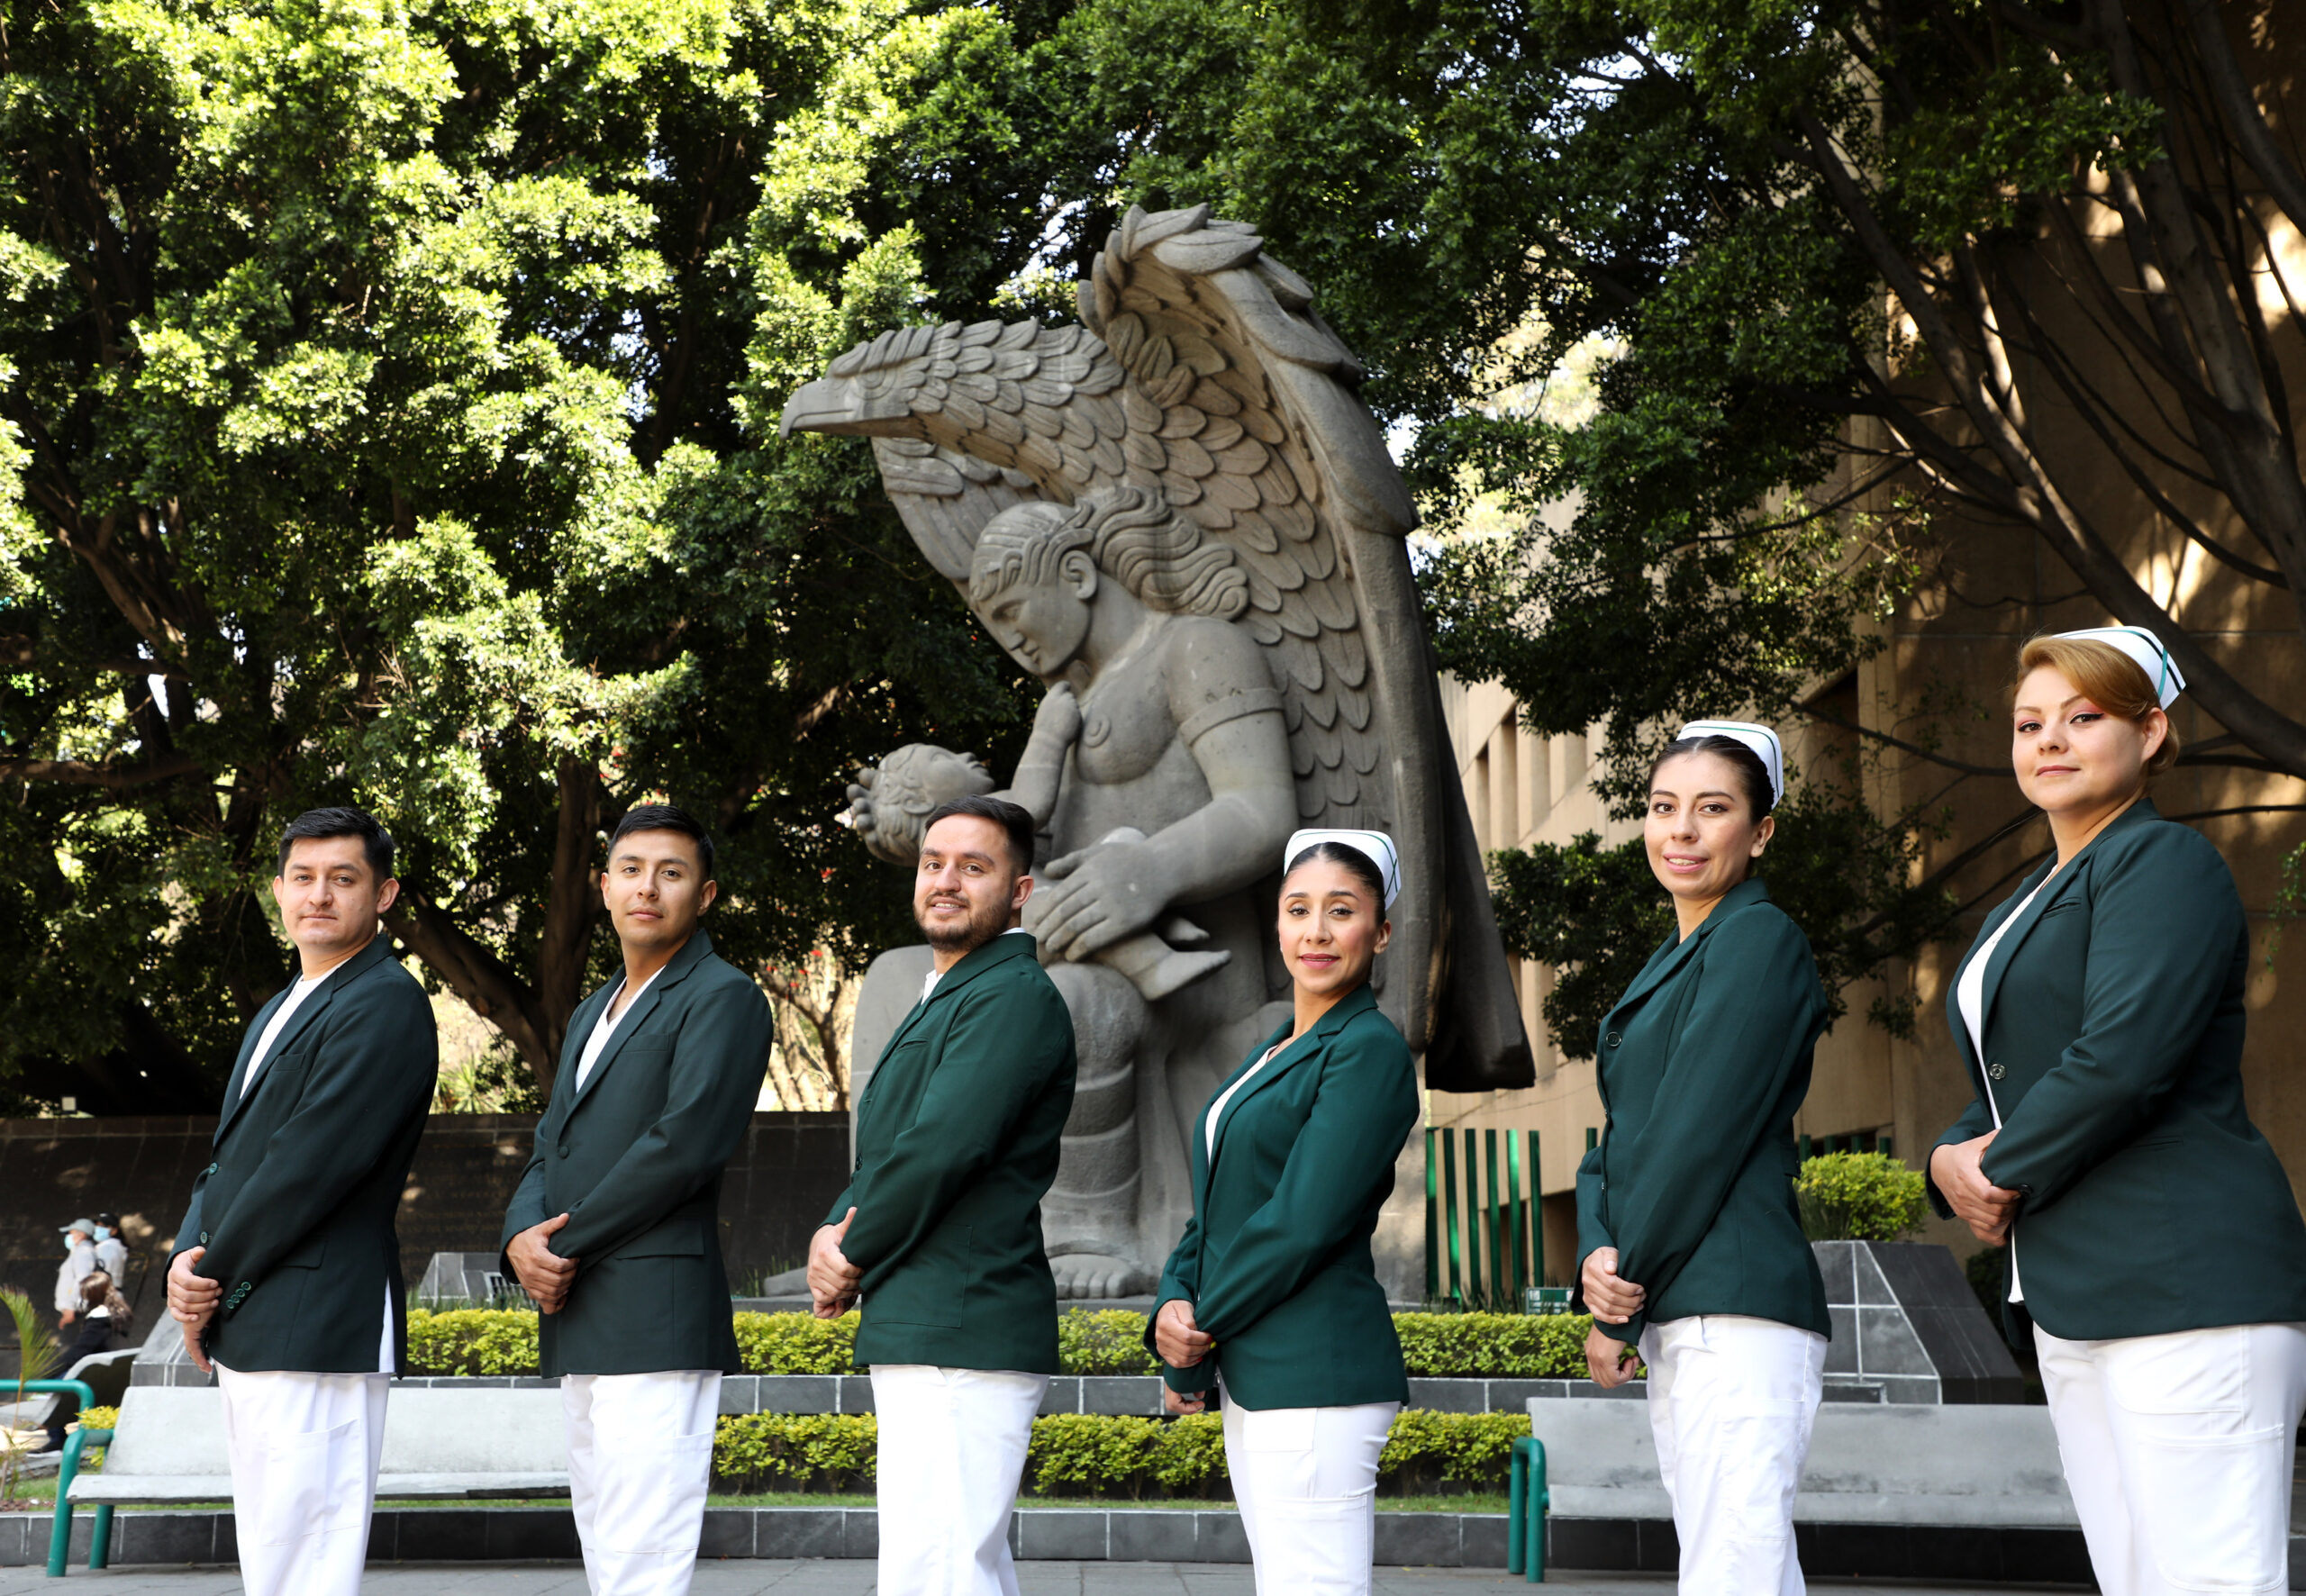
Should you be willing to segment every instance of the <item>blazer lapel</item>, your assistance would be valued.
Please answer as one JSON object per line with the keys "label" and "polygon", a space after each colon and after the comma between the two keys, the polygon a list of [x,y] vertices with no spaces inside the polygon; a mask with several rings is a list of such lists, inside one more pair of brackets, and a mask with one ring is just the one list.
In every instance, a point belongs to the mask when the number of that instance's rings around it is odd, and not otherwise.
{"label": "blazer lapel", "polygon": [[265,1003],[248,1027],[224,1094],[220,1103],[219,1123],[212,1139],[213,1144],[221,1143],[226,1127],[236,1115],[239,1104],[244,1100],[246,1077],[259,1041],[274,1014],[286,1000],[295,984],[293,976],[291,983]]}
{"label": "blazer lapel", "polygon": [[600,987],[584,1000],[573,1014],[564,1039],[547,1117],[557,1124],[564,1122],[574,1103],[576,1087],[576,1076],[584,1049],[602,1012],[621,984],[621,977]]}
{"label": "blazer lapel", "polygon": [[2002,938],[1988,960],[1982,981],[1979,1029],[1981,1036],[1987,1034],[2000,984],[2014,956],[2029,934],[2050,909],[2071,895],[2084,878],[2099,843],[2126,829],[2160,818],[2150,799],[2142,798],[2105,827],[2048,885],[2043,887]]}
{"label": "blazer lapel", "polygon": [[1602,1032],[1610,1030],[1621,1011],[1644,998],[1682,968],[1707,936],[1730,913],[1754,902],[1770,901],[1766,884],[1757,878],[1749,877],[1728,892],[1695,931],[1663,945],[1603,1019]]}
{"label": "blazer lapel", "polygon": [[[640,1029],[661,1002],[666,992],[686,975],[713,949],[709,934],[699,928],[622,1014],[590,1072],[578,1083],[571,1101],[570,1113],[588,1097],[628,1042]],[[577,1056],[581,1062],[582,1044]],[[589,1027],[585,1037],[589,1041]]]}
{"label": "blazer lapel", "polygon": [[[1366,984],[1332,1007],[1309,1031],[1259,1070],[1227,1101],[1218,1119],[1213,1141],[1221,1148],[1227,1126],[1248,1102],[1300,1064],[1323,1051],[1327,1041],[1351,1018],[1375,1006],[1375,993]],[[1285,1026],[1228,1082],[1229,1087],[1288,1030]],[[1204,1143],[1210,1139],[1203,1129]]]}
{"label": "blazer lapel", "polygon": [[1038,941],[1030,932],[1004,932],[970,952],[942,975],[927,998],[914,1003],[886,1042],[857,1102],[855,1113],[859,1124],[885,1073],[881,1067],[924,1020],[933,1003],[945,1000],[986,970],[1014,957],[1037,957]]}
{"label": "blazer lapel", "polygon": [[[228,1098],[217,1133],[219,1143],[245,1107],[262,1091],[273,1073],[273,1065],[317,1019],[343,986],[382,959],[389,948],[388,939],[380,932],[367,948],[329,975],[299,1006],[280,1032],[259,1069],[252,1047],[235,1073],[233,1084],[239,1095]],[[264,1014],[267,1023],[279,1002],[285,1002],[292,988],[284,991]],[[259,1070],[253,1086],[247,1084],[249,1069]],[[260,1026],[255,1035],[262,1037]]]}

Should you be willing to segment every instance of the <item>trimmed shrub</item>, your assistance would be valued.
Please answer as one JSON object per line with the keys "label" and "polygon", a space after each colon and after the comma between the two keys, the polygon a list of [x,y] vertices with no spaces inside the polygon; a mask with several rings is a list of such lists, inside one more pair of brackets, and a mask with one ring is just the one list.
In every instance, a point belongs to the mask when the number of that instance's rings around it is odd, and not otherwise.
{"label": "trimmed shrub", "polygon": [[853,1349],[860,1315],[853,1310],[837,1319],[824,1321],[804,1312],[737,1312],[733,1321],[742,1366],[747,1373],[776,1374],[836,1374],[854,1372]]}
{"label": "trimmed shrub", "polygon": [[437,1311],[412,1308],[406,1315],[409,1356],[413,1373],[431,1375],[496,1376],[536,1374],[539,1369],[538,1316],[535,1312],[476,1309]]}
{"label": "trimmed shrub", "polygon": [[108,1429],[117,1428],[119,1410],[117,1406],[95,1405],[81,1410],[77,1419],[77,1427],[88,1429]]}
{"label": "trimmed shrub", "polygon": [[713,1465],[716,1486],[731,1493],[788,1491],[848,1492],[870,1490],[875,1478],[877,1421],[873,1414],[759,1414],[723,1416],[717,1424]]}
{"label": "trimmed shrub", "polygon": [[1928,1216],[1925,1176],[1893,1156],[1878,1153],[1838,1152],[1815,1156],[1802,1162],[1793,1185],[1804,1232],[1810,1240],[1893,1241],[1919,1230]]}
{"label": "trimmed shrub", "polygon": [[1383,1487],[1399,1494],[1424,1494],[1439,1489],[1466,1491],[1502,1487],[1506,1483],[1512,1442],[1532,1432],[1527,1413],[1497,1412],[1471,1414],[1411,1410],[1402,1412],[1392,1426],[1379,1465]]}
{"label": "trimmed shrub", "polygon": [[[1223,1499],[1230,1493],[1221,1418],[1213,1413],[1167,1419],[1065,1413],[1035,1419],[1025,1464],[1023,1487],[1036,1495],[1070,1497]],[[874,1415],[763,1415],[724,1416],[719,1422],[713,1455],[714,1487],[725,1492],[867,1491],[874,1485],[877,1424]],[[1500,1488],[1505,1480],[1511,1443],[1531,1428],[1524,1413],[1457,1414],[1412,1410],[1397,1417],[1381,1457],[1380,1491],[1396,1495]]]}
{"label": "trimmed shrub", "polygon": [[1587,1373],[1582,1347],[1592,1324],[1591,1315],[1519,1315],[1468,1312],[1450,1314],[1403,1313],[1393,1316],[1409,1374],[1419,1377],[1584,1378]]}
{"label": "trimmed shrub", "polygon": [[1145,1315],[1124,1310],[1095,1310],[1073,1308],[1061,1315],[1058,1323],[1059,1356],[1064,1372],[1075,1375],[1121,1375],[1158,1374],[1159,1362],[1142,1343],[1148,1321]]}

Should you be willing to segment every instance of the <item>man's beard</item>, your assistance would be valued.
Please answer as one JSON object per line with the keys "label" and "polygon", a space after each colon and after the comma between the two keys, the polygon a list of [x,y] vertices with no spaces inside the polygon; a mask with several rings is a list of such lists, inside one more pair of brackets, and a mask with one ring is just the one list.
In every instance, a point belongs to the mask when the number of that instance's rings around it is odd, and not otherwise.
{"label": "man's beard", "polygon": [[969,918],[958,922],[948,920],[931,922],[916,911],[916,921],[929,945],[939,951],[971,951],[990,942],[1006,929],[1010,911],[1006,902],[997,902],[972,905]]}

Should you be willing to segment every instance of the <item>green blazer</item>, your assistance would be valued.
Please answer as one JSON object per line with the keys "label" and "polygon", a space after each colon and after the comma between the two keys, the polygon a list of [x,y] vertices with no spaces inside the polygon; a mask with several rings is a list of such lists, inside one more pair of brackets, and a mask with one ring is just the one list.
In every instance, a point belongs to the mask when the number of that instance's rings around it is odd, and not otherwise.
{"label": "green blazer", "polygon": [[[1993,1128],[1988,1085],[2003,1126],[1982,1161],[1987,1179],[2023,1195],[2012,1235],[2025,1303],[2005,1307],[2005,1329],[2022,1343],[2028,1317],[2061,1338],[2101,1340],[2233,1324],[2306,1320],[2306,1225],[2281,1163],[2247,1116],[2240,1072],[2250,938],[2230,870],[2211,843],[2142,800],[2114,820],[2058,874],[1995,947],[1984,973],[1984,1070],[1949,984],[1948,1022],[1977,1099],[1938,1143],[1966,1141]],[[2049,873],[2047,861],[1984,921],[1981,946]],[[1942,1216],[1951,1213],[1933,1182],[1929,1197]]]}
{"label": "green blazer", "polygon": [[[1206,1392],[1221,1374],[1227,1393],[1242,1408],[1259,1410],[1408,1401],[1403,1354],[1372,1256],[1371,1238],[1394,1180],[1395,1160],[1421,1112],[1418,1082],[1409,1047],[1366,985],[1340,1001],[1228,1101],[1219,1120],[1215,1159],[1208,1157],[1207,1105],[1189,1127],[1194,1213],[1163,1271],[1155,1307],[1180,1298],[1193,1305],[1197,1325],[1216,1338],[1214,1352],[1191,1369],[1163,1368],[1168,1385],[1183,1392]],[[1257,1046],[1227,1087],[1289,1032],[1285,1025]]]}
{"label": "green blazer", "polygon": [[700,928],[628,1007],[580,1089],[576,1078],[582,1051],[619,984],[613,980],[590,994],[571,1018],[549,1108],[538,1124],[531,1156],[506,1213],[502,1242],[566,1211],[571,1218],[549,1243],[554,1253],[579,1263],[565,1307],[540,1319],[540,1371],[544,1376],[740,1368],[719,1231],[718,1206],[723,1167],[740,1147],[760,1090],[773,1022],[766,1002],[753,980],[713,954],[710,935]]}
{"label": "green blazer", "polygon": [[1750,878],[1731,890],[1693,934],[1664,943],[1602,1022],[1596,1075],[1607,1120],[1597,1146],[1586,1154],[1577,1175],[1578,1269],[1596,1247],[1616,1247],[1622,1277],[1647,1288],[1647,1309],[1625,1324],[1598,1327],[1621,1342],[1635,1343],[1647,1324],[1705,1314],[1740,1314],[1830,1335],[1823,1282],[1801,1226],[1792,1184],[1799,1165],[1792,1120],[1810,1085],[1814,1046],[1825,1025],[1828,1005],[1805,935],[1771,900],[1764,882]]}
{"label": "green blazer", "polygon": [[420,984],[390,954],[391,938],[381,934],[308,994],[284,1029],[253,1088],[242,1094],[256,1045],[288,991],[269,1001],[248,1026],[224,1097],[212,1162],[196,1179],[174,1249],[207,1248],[194,1272],[222,1283],[226,1292],[204,1342],[210,1356],[241,1372],[377,1373],[387,1290],[395,1331],[395,1370],[406,1372],[405,1297],[395,1220],[434,1092],[438,1046],[430,1002]]}
{"label": "green blazer", "polygon": [[862,1273],[863,1304],[855,1362],[1058,1373],[1055,1282],[1045,1251],[1038,1206],[1058,1173],[1061,1138],[1073,1100],[1077,1057],[1072,1019],[1029,933],[1002,934],[956,963],[893,1033],[857,1105],[855,1176],[828,1213],[827,1224],[858,1210],[841,1247]]}

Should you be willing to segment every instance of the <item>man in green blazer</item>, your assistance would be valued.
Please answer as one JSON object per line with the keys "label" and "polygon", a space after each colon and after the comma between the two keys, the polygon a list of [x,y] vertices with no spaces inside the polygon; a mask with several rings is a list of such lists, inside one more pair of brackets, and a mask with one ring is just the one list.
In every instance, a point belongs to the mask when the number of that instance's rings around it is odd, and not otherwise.
{"label": "man in green blazer", "polygon": [[683,810],[655,803],[630,810],[613,831],[601,888],[623,954],[623,971],[578,1006],[567,1034],[549,1104],[537,1129],[533,1154],[506,1214],[503,1243],[506,1267],[539,1303],[540,1372],[561,1379],[569,1450],[572,1503],[593,1596],[678,1596],[687,1590],[701,1533],[722,1376],[740,1370],[719,1232],[718,1204],[723,1167],[739,1147],[758,1093],[772,1029],[767,1003],[753,980],[716,956],[699,920],[716,896],[710,835]]}
{"label": "man in green blazer", "polygon": [[813,1244],[808,1277],[820,1317],[832,1317],[863,1296],[856,1358],[870,1365],[879,1424],[878,1493],[897,1510],[880,1514],[879,1585],[884,1596],[1016,1596],[1006,1533],[1034,1416],[1058,1364],[1055,1283],[1044,1248],[1038,1206],[1055,1178],[1077,1067],[1075,1032],[1066,1004],[1018,920],[1032,889],[1033,819],[1021,806],[985,796],[944,804],[923,830],[913,910],[934,955],[921,999],[886,1044],[856,1110],[856,1173]]}
{"label": "man in green blazer", "polygon": [[168,1299],[195,1363],[216,1373],[231,1460],[241,1572],[250,1596],[336,1596],[359,1591],[381,1447],[388,1380],[404,1365],[404,1285],[394,1220],[434,1091],[438,1048],[430,1002],[417,981],[394,959],[378,921],[396,897],[392,839],[374,819],[355,808],[325,808],[301,814],[283,833],[272,892],[299,959],[299,977],[261,1008],[248,1028],[225,1093],[212,1162],[197,1178],[168,1267]]}

